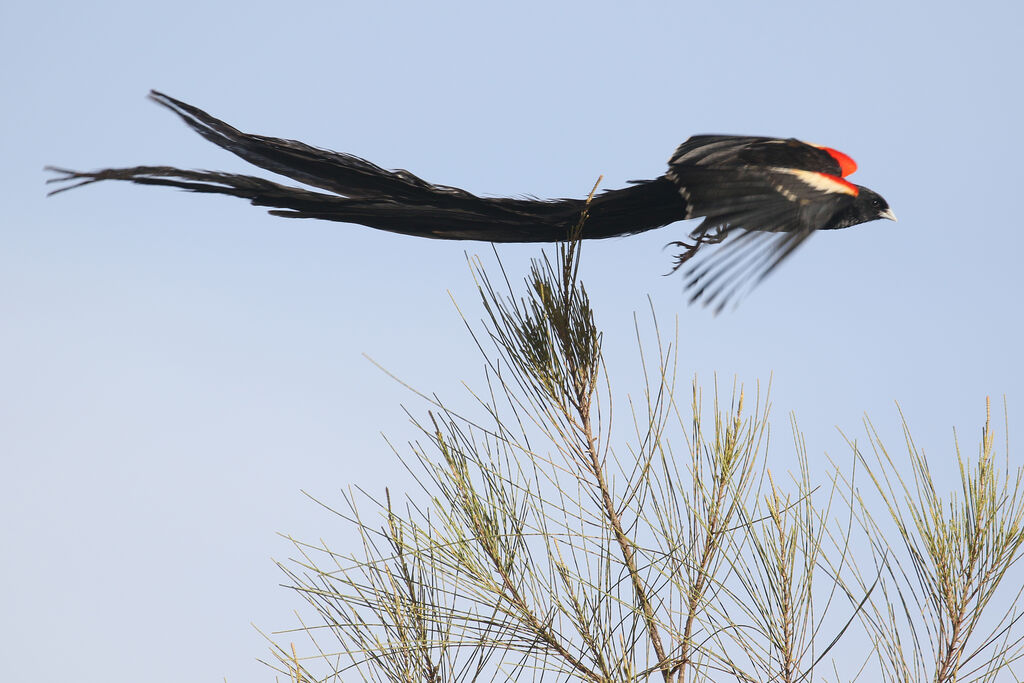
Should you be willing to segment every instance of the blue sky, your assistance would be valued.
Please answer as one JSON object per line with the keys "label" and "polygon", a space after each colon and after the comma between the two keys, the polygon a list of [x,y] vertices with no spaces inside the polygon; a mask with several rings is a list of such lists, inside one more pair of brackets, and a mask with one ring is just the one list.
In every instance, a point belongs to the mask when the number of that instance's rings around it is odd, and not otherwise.
{"label": "blue sky", "polygon": [[[400,444],[415,435],[399,405],[423,406],[363,358],[368,353],[409,383],[458,403],[469,400],[459,381],[478,381],[482,366],[448,296],[474,319],[481,317],[464,250],[493,261],[487,244],[421,241],[348,225],[276,219],[242,201],[112,184],[45,199],[42,166],[94,167],[151,164],[250,172],[252,168],[202,140],[144,97],[151,87],[185,100],[248,131],[298,139],[485,194],[584,196],[601,173],[606,188],[661,174],[673,148],[691,134],[716,132],[792,136],[842,149],[861,165],[855,180],[885,195],[899,219],[816,236],[734,311],[718,316],[687,306],[664,244],[685,234],[684,225],[585,247],[584,279],[597,307],[613,379],[632,387],[637,367],[632,314],[654,308],[669,327],[678,315],[684,376],[774,385],[773,467],[790,466],[787,414],[795,411],[813,459],[849,457],[836,427],[857,436],[865,411],[892,445],[899,444],[898,400],[920,445],[940,463],[949,462],[954,427],[972,454],[987,396],[1008,400],[1011,443],[1022,432],[1024,233],[1020,211],[1023,43],[1020,2],[707,3],[295,3],[6,3],[0,10],[0,153],[4,208],[0,270],[0,537],[6,559],[0,572],[4,680],[262,680],[271,676],[255,659],[266,651],[258,632],[292,627],[298,602],[271,561],[291,555],[279,532],[347,547],[352,534],[301,494],[302,489],[330,501],[351,484],[376,492],[405,482],[380,434]],[[537,247],[516,245],[499,250],[508,271],[523,274]]]}

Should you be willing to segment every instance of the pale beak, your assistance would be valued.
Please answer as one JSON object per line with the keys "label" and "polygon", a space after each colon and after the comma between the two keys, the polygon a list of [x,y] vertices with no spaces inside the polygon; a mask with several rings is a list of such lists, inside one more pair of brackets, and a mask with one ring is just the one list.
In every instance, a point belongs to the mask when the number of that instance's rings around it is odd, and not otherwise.
{"label": "pale beak", "polygon": [[887,209],[879,215],[879,219],[880,218],[888,219],[894,221],[898,221],[891,209]]}

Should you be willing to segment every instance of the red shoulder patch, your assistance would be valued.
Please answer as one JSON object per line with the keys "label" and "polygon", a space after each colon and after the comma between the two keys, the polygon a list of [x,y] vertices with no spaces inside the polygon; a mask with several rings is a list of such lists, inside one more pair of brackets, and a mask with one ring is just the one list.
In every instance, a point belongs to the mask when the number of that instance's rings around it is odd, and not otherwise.
{"label": "red shoulder patch", "polygon": [[835,149],[827,147],[821,147],[821,149],[829,154],[832,158],[836,160],[840,167],[841,171],[840,175],[844,177],[855,172],[858,168],[856,162],[849,156]]}

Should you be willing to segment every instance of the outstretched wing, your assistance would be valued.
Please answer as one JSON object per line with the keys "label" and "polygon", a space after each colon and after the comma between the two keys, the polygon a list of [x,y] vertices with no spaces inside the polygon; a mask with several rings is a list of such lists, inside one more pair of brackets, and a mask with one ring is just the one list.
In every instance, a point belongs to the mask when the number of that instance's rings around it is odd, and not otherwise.
{"label": "outstretched wing", "polygon": [[[795,141],[723,136],[698,136],[678,148],[667,176],[676,186],[687,204],[687,218],[705,218],[690,236],[694,244],[676,243],[687,249],[677,259],[676,269],[688,264],[684,273],[692,301],[700,300],[720,310],[770,273],[816,230],[824,227],[840,208],[858,195],[859,188],[838,176],[844,170],[833,155],[819,148]],[[725,242],[720,248],[691,262],[701,244]],[[799,163],[808,168],[781,165]],[[816,169],[836,170],[835,174]]]}

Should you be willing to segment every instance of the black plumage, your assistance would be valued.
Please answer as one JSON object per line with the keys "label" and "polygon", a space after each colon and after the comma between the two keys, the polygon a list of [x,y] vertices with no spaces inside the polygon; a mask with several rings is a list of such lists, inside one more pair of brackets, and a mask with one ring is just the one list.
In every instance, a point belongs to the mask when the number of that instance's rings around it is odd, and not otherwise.
{"label": "black plumage", "polygon": [[[322,191],[291,187],[253,176],[159,166],[142,166],[85,172],[48,167],[59,175],[48,182],[64,184],[52,194],[103,180],[119,180],[246,198],[254,205],[272,207],[272,215],[355,223],[396,233],[440,239],[500,242],[557,242],[573,237],[586,208],[581,239],[597,239],[634,234],[692,218],[704,218],[684,242],[673,242],[684,250],[676,259],[676,269],[682,267],[691,299],[720,307],[769,273],[815,230],[840,228],[880,218],[893,218],[884,199],[868,189],[848,183],[840,178],[857,167],[839,152],[791,139],[721,135],[695,135],[678,147],[664,176],[600,193],[590,199],[539,199],[481,197],[453,187],[430,183],[404,170],[386,170],[356,156],[321,149],[296,141],[244,133],[191,105],[154,91],[150,97],[173,111],[204,138],[255,165]],[[690,259],[707,251],[703,246],[726,242],[708,258]]]}

